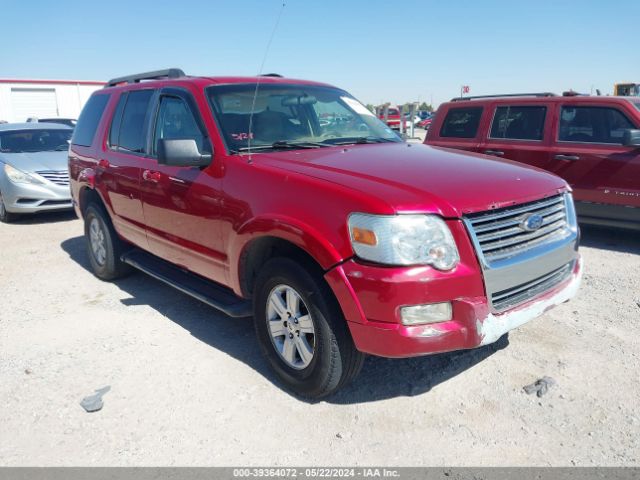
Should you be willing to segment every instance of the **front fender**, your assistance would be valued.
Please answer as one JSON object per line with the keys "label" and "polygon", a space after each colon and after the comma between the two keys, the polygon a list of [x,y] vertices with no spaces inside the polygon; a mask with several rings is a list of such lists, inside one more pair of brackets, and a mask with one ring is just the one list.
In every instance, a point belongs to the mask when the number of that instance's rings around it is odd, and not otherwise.
{"label": "front fender", "polygon": [[275,215],[257,217],[245,223],[235,232],[235,236],[228,241],[230,283],[236,293],[241,294],[240,277],[240,270],[241,258],[251,242],[259,238],[272,237],[287,241],[304,251],[313,258],[325,272],[345,259],[345,255],[341,254],[338,247],[329,240],[327,235],[314,227],[295,218],[284,216]]}

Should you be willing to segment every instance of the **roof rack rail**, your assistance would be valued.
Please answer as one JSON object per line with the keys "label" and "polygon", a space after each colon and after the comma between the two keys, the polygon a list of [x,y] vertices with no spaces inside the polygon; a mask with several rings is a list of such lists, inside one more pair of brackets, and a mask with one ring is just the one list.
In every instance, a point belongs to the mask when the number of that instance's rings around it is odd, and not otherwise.
{"label": "roof rack rail", "polygon": [[557,95],[551,92],[541,92],[539,93],[525,93],[507,94],[485,95],[478,96],[460,97],[456,97],[450,100],[453,102],[464,101],[478,99],[491,98],[514,97],[552,97]]}
{"label": "roof rack rail", "polygon": [[125,83],[131,84],[132,83],[138,83],[142,80],[151,80],[165,78],[178,78],[187,76],[180,68],[171,68],[167,69],[147,72],[120,77],[109,80],[105,86],[105,88],[114,86],[118,84]]}
{"label": "roof rack rail", "polygon": [[259,76],[268,77],[272,77],[283,78],[283,76],[279,74],[275,73],[268,73],[266,74],[262,74]]}

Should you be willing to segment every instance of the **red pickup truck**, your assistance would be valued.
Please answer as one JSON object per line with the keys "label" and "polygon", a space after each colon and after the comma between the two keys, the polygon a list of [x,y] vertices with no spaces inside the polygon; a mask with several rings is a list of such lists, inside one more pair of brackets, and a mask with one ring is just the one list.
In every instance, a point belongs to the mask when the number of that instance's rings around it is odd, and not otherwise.
{"label": "red pickup truck", "polygon": [[425,140],[426,144],[488,154],[547,170],[565,179],[573,189],[577,212],[581,223],[640,230],[640,99],[632,97],[586,96],[567,92],[561,96],[548,93],[498,95],[458,98],[440,106],[437,117],[431,127]]}
{"label": "red pickup truck", "polygon": [[402,117],[399,108],[393,107],[388,107],[387,110],[386,119],[385,117],[384,108],[380,106],[379,110],[378,117],[381,121],[385,122],[388,127],[399,131],[401,124],[402,124],[404,130],[406,126],[406,121]]}
{"label": "red pickup truck", "polygon": [[316,398],[335,392],[358,374],[366,354],[398,358],[471,348],[495,342],[500,336],[574,296],[582,274],[576,220],[570,188],[558,177],[536,169],[478,155],[404,143],[359,102],[343,90],[325,84],[277,77],[188,77],[178,68],[114,79],[89,99],[78,121],[68,154],[73,204],[84,222],[88,254],[95,275],[107,281],[122,276],[134,267],[234,317],[252,316],[260,347],[283,383],[298,394]]}

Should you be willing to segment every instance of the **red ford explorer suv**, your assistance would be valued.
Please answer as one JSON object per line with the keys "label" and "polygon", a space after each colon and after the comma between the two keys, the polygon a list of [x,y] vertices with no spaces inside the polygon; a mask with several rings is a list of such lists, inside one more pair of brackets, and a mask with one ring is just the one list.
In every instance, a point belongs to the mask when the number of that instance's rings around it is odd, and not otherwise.
{"label": "red ford explorer suv", "polygon": [[581,273],[576,220],[571,193],[565,181],[540,170],[482,156],[404,143],[349,93],[326,84],[277,77],[188,77],[178,68],[114,79],[87,102],[74,133],[68,161],[76,211],[84,220],[88,253],[94,273],[103,280],[116,279],[134,267],[234,317],[252,316],[262,351],[284,384],[302,396],[319,397],[334,392],[358,374],[366,354],[403,358],[486,345],[576,294]]}
{"label": "red ford explorer suv", "polygon": [[565,179],[573,189],[579,221],[586,223],[640,230],[640,99],[636,97],[600,97],[577,95],[568,92],[562,96],[546,93],[458,98],[441,106],[425,140],[426,144],[479,152],[512,160],[547,170]]}

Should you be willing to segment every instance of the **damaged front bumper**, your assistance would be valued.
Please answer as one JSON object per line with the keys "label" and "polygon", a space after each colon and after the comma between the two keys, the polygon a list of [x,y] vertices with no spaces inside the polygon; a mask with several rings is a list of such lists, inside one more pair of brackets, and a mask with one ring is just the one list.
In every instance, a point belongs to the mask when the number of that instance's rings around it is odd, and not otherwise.
{"label": "damaged front bumper", "polygon": [[[377,320],[376,315],[387,302],[380,292],[372,292],[367,282],[382,281],[397,282],[400,278],[374,279],[368,269],[352,264],[344,264],[326,276],[343,308],[356,347],[362,352],[385,357],[410,357],[473,348],[493,343],[506,333],[538,317],[550,309],[571,299],[578,290],[582,275],[582,260],[577,252],[571,273],[566,279],[549,290],[538,295],[525,303],[501,313],[493,313],[486,295],[468,296],[452,296],[452,320],[424,325],[406,326],[399,321]],[[412,284],[410,279],[404,287],[394,292],[411,290]],[[413,287],[424,289],[424,283]],[[474,272],[469,271],[469,281]],[[440,292],[434,291],[436,297],[440,296]],[[348,289],[341,288],[346,282]]]}

